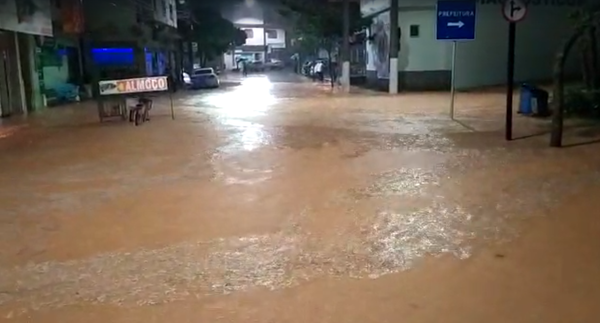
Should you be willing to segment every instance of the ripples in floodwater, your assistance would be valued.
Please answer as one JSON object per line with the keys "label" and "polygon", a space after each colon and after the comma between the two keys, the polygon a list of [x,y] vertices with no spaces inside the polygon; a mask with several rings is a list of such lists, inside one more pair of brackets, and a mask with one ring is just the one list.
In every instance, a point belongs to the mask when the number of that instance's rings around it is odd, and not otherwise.
{"label": "ripples in floodwater", "polygon": [[[373,228],[371,239],[374,244],[372,251],[380,266],[379,270],[385,273],[408,269],[412,267],[415,261],[426,255],[451,254],[462,260],[470,256],[471,248],[468,244],[469,240],[475,237],[475,232],[469,226],[472,216],[466,211],[457,206],[451,208],[443,205],[436,205],[408,213],[381,212]],[[375,277],[377,272],[370,275]]]}
{"label": "ripples in floodwater", "polygon": [[[26,265],[14,268],[0,268],[0,305],[11,303],[20,305],[23,310],[61,307],[83,302],[122,305],[149,305],[260,288],[272,290],[296,285],[305,281],[328,275],[344,277],[371,278],[412,268],[422,257],[447,254],[464,260],[476,249],[476,239],[503,240],[518,234],[508,222],[514,218],[524,219],[552,208],[561,198],[586,186],[598,184],[598,174],[589,171],[565,172],[555,177],[524,172],[519,179],[506,179],[501,176],[513,162],[526,163],[536,156],[530,151],[510,152],[504,149],[458,149],[446,137],[419,126],[417,135],[398,136],[390,132],[379,134],[336,129],[301,127],[284,129],[277,140],[261,126],[249,123],[232,125],[236,128],[226,143],[203,160],[190,162],[167,175],[145,176],[136,172],[124,171],[112,173],[110,179],[121,185],[117,190],[176,182],[184,179],[199,180],[203,174],[228,185],[254,185],[273,178],[286,152],[262,151],[257,148],[278,142],[279,146],[312,152],[324,147],[323,143],[332,143],[329,149],[344,140],[351,142],[358,153],[345,161],[366,157],[371,150],[387,152],[400,150],[417,153],[394,158],[385,165],[398,165],[374,175],[358,187],[346,188],[337,204],[357,206],[352,211],[340,215],[315,212],[310,217],[335,216],[356,220],[363,230],[320,238],[301,227],[276,233],[180,244],[158,249],[108,253],[86,259]],[[62,209],[80,207],[76,200],[86,203],[107,197],[89,188],[82,191],[87,197],[73,193],[65,196],[55,193],[35,206],[24,206],[30,211],[41,212],[44,206],[54,205]],[[91,164],[71,169],[80,178],[93,175],[102,165]],[[334,160],[325,160],[323,167],[345,167]],[[2,225],[3,230],[17,231],[17,226]],[[38,180],[49,182],[61,176],[49,176]],[[147,166],[164,161],[156,158],[148,160]],[[492,180],[483,175],[495,170]],[[59,173],[67,176],[67,169]]]}

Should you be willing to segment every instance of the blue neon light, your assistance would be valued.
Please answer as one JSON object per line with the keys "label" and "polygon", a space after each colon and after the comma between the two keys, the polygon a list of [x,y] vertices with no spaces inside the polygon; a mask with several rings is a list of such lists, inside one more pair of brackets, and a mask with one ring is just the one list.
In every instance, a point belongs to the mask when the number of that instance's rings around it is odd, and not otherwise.
{"label": "blue neon light", "polygon": [[135,61],[134,52],[133,48],[92,48],[92,57],[94,62],[98,65],[132,65]]}

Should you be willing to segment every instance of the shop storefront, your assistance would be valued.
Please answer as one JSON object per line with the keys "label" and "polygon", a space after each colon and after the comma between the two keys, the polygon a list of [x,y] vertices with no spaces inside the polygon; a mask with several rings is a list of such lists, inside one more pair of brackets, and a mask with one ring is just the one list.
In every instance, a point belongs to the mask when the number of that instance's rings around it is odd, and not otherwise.
{"label": "shop storefront", "polygon": [[64,35],[57,35],[57,37],[47,37],[39,44],[37,60],[42,89],[45,96],[47,105],[51,106],[60,102],[66,102],[76,100],[81,86],[83,82],[82,78],[80,53],[77,38]]}
{"label": "shop storefront", "polygon": [[14,33],[5,31],[0,31],[0,116],[5,117],[10,116],[13,112],[13,107],[18,90],[16,91],[12,84],[12,77],[14,74],[16,56],[14,42]]}
{"label": "shop storefront", "polygon": [[[4,117],[16,114],[22,114],[44,106],[42,93],[43,83],[40,67],[36,60],[38,51],[36,45],[43,37],[52,36],[52,25],[50,5],[49,0],[32,0],[28,2],[22,1],[7,1],[0,3],[0,108]],[[28,5],[25,9],[24,5]]]}

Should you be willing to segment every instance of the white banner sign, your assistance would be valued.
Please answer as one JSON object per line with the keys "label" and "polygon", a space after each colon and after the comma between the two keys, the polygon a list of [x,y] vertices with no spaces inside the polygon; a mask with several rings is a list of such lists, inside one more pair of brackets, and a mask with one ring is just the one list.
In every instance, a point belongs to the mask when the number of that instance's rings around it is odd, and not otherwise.
{"label": "white banner sign", "polygon": [[50,0],[0,0],[0,29],[8,30],[30,34],[46,36],[53,36]]}
{"label": "white banner sign", "polygon": [[167,76],[159,76],[157,77],[151,77],[137,78],[114,80],[105,80],[99,82],[99,87],[100,95],[110,95],[125,94],[147,92],[153,92],[166,91],[169,89]]}

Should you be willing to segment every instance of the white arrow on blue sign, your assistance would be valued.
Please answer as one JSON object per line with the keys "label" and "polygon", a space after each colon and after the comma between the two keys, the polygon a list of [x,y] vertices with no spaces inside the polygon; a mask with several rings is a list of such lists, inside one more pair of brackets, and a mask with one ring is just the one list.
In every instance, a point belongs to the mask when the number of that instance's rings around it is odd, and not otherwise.
{"label": "white arrow on blue sign", "polygon": [[449,27],[455,27],[462,28],[464,25],[465,24],[461,21],[457,21],[459,22],[448,22],[447,25]]}
{"label": "white arrow on blue sign", "polygon": [[439,0],[437,4],[436,35],[438,40],[448,40],[452,41],[467,40],[475,40],[476,20],[476,2],[471,0]]}

